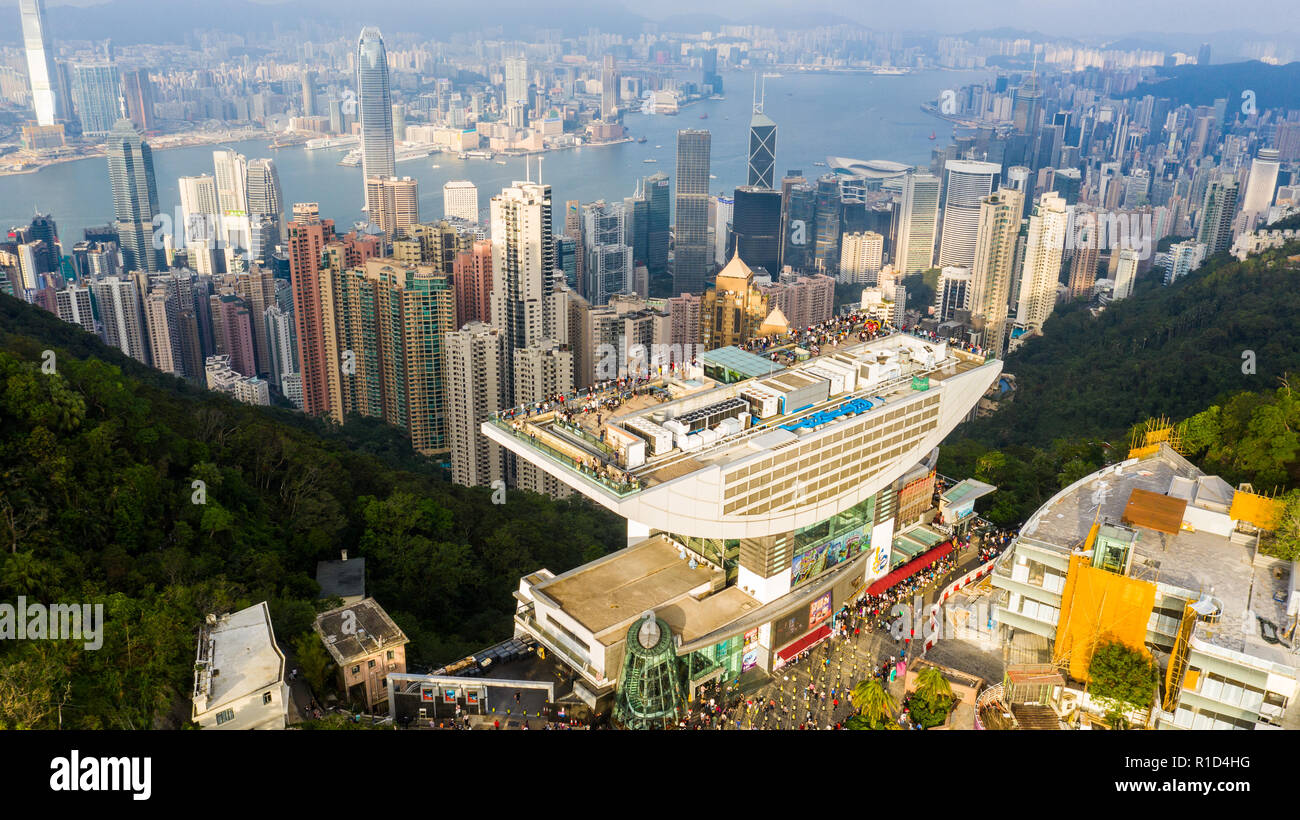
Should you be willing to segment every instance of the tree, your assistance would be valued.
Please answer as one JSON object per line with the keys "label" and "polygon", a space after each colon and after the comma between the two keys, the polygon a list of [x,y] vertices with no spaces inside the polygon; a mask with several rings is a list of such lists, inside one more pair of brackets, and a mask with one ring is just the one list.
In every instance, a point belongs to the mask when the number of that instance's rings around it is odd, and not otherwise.
{"label": "tree", "polygon": [[925,667],[918,672],[915,692],[917,697],[932,707],[946,702],[950,703],[954,698],[954,694],[948,679],[935,667]]}
{"label": "tree", "polygon": [[1282,497],[1283,509],[1273,533],[1261,542],[1261,552],[1274,557],[1294,561],[1300,558],[1300,490],[1293,490]]}
{"label": "tree", "polygon": [[316,696],[321,697],[332,674],[336,668],[318,636],[313,632],[304,632],[292,640],[298,667]]}
{"label": "tree", "polygon": [[861,681],[850,691],[850,700],[858,711],[867,728],[879,729],[891,724],[898,706],[892,697],[879,681],[874,679]]}
{"label": "tree", "polygon": [[1112,717],[1130,711],[1142,711],[1151,707],[1157,686],[1159,669],[1155,661],[1144,651],[1132,648],[1114,639],[1104,639],[1095,649],[1089,665],[1089,694],[1098,699]]}

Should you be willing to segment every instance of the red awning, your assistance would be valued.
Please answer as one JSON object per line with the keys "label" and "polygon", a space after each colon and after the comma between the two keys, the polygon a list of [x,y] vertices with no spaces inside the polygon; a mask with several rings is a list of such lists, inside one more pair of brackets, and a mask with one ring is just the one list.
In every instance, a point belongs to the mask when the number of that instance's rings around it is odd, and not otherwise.
{"label": "red awning", "polygon": [[947,541],[931,549],[874,582],[866,589],[869,595],[880,595],[896,584],[923,570],[950,553],[953,549],[951,541]]}
{"label": "red awning", "polygon": [[777,652],[778,656],[784,661],[788,661],[813,644],[830,635],[831,629],[830,624],[826,624]]}

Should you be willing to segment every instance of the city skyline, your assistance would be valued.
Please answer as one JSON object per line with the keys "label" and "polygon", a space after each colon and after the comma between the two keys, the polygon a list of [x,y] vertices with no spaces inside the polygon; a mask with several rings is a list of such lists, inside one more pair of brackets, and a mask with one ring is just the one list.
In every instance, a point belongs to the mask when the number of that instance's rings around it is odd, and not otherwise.
{"label": "city skyline", "polygon": [[[17,596],[24,630],[78,595],[108,605],[102,633],[52,653],[7,630],[10,604],[0,602],[0,728],[377,729],[357,741],[385,746],[438,729],[982,730],[1107,730],[1300,728],[1300,450],[1300,408],[1286,375],[1300,370],[1300,344],[1282,331],[1300,318],[1300,107],[1285,32],[1262,39],[1138,34],[1156,11],[1194,30],[1203,12],[1160,0],[1117,22],[1091,9],[1014,0],[1001,10],[941,1],[881,9],[869,28],[814,0],[791,26],[733,22],[795,11],[770,0],[700,10],[677,0],[649,9],[585,3],[447,9],[432,39],[427,15],[380,0],[340,25],[338,1],[231,2],[225,24],[161,40],[213,9],[185,7],[129,37],[106,25],[87,41],[67,17],[36,27],[40,0],[24,0],[25,42],[0,49],[0,281],[0,373],[7,419],[0,436],[0,598]],[[1106,754],[1132,755],[1106,735],[1096,793],[1111,792]],[[980,28],[921,34],[909,20],[954,28],[975,17]],[[135,0],[86,8],[134,19]],[[574,783],[595,765],[559,756]],[[1181,754],[1188,736],[1147,735]],[[1088,33],[1110,23],[1130,31],[1117,40]],[[1060,796],[1058,776],[1027,778]],[[577,31],[564,8],[591,8]]]}

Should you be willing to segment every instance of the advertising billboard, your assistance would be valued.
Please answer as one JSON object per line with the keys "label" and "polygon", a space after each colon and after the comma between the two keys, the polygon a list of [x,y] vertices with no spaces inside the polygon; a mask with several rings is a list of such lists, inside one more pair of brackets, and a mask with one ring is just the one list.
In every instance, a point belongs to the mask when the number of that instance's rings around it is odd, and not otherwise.
{"label": "advertising billboard", "polygon": [[815,600],[810,604],[808,624],[810,629],[814,629],[830,618],[832,610],[832,593],[828,590],[826,593]]}
{"label": "advertising billboard", "polygon": [[803,635],[809,630],[808,621],[809,611],[801,606],[794,612],[773,621],[773,648],[784,647]]}
{"label": "advertising billboard", "polygon": [[826,556],[827,548],[831,542],[826,542],[810,548],[795,557],[791,565],[791,587],[795,586],[813,577],[826,568]]}
{"label": "advertising billboard", "polygon": [[742,661],[742,671],[750,669],[756,666],[758,661],[759,637],[759,629],[755,628],[747,632],[744,637]]}

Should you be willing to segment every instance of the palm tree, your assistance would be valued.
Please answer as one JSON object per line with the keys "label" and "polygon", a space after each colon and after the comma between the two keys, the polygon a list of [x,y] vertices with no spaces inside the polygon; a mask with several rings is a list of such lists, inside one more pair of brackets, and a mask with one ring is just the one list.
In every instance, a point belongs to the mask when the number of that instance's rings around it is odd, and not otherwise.
{"label": "palm tree", "polygon": [[954,696],[950,683],[936,667],[925,667],[918,672],[916,682],[916,694],[932,711],[941,700],[945,700],[950,703]]}
{"label": "palm tree", "polygon": [[879,681],[874,679],[861,681],[850,691],[850,700],[863,718],[874,727],[881,727],[892,722],[897,705],[892,697]]}

